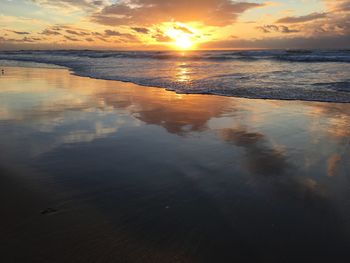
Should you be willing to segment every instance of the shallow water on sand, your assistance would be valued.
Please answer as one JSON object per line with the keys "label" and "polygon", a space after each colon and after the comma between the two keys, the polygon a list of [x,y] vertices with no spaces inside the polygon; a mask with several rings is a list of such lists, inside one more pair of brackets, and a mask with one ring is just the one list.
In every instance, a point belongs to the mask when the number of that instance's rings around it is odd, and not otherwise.
{"label": "shallow water on sand", "polygon": [[200,95],[182,95],[156,88],[147,88],[128,83],[91,79],[70,75],[66,69],[48,69],[7,67],[0,77],[0,141],[1,203],[3,215],[1,221],[2,256],[8,262],[251,262],[268,260],[272,262],[294,262],[302,259],[342,261],[350,247],[350,184],[349,179],[350,104],[242,99]]}

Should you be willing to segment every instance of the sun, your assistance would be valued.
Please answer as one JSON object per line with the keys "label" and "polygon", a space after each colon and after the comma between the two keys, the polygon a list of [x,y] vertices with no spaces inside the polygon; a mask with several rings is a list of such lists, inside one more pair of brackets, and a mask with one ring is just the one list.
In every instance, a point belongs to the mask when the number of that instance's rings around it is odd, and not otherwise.
{"label": "sun", "polygon": [[195,44],[193,40],[194,34],[192,30],[187,27],[183,25],[180,26],[168,28],[165,32],[167,36],[171,38],[174,41],[170,43],[176,48],[185,50],[190,49],[192,49],[195,45]]}
{"label": "sun", "polygon": [[185,35],[180,35],[182,36],[178,36],[175,40],[175,43],[174,44],[178,47],[182,49],[190,49],[194,44],[190,38],[191,37],[189,37]]}

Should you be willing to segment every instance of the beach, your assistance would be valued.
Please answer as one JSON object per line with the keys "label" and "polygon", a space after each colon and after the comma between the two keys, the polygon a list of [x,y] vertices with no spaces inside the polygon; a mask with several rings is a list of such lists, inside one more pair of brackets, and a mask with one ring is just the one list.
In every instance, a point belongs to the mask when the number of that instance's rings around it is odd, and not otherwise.
{"label": "beach", "polygon": [[2,214],[0,228],[2,262],[293,262],[306,260],[316,261],[344,262],[350,248],[350,146],[350,104],[310,101],[251,99],[199,94],[180,94],[160,88],[140,86],[132,83],[77,76],[65,68],[2,66],[4,74],[0,76],[0,143],[1,199]]}

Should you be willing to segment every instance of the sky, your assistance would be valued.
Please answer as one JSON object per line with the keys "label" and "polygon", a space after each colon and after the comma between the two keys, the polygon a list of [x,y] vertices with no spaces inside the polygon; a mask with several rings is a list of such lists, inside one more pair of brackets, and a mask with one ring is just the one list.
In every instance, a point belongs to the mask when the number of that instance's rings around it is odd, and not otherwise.
{"label": "sky", "polygon": [[284,48],[336,48],[350,48],[350,0],[180,0],[0,0],[0,50],[23,49],[69,49],[140,50],[186,49],[246,49],[265,48],[269,49]]}

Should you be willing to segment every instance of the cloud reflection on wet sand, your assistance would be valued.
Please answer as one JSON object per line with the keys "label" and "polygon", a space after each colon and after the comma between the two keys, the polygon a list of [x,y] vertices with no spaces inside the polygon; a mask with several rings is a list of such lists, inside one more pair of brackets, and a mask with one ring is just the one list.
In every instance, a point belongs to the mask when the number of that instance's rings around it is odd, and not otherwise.
{"label": "cloud reflection on wet sand", "polygon": [[[345,205],[349,197],[347,176],[349,149],[346,145],[350,121],[350,105],[342,104],[251,100],[201,95],[182,95],[156,88],[140,87],[133,84],[91,79],[69,75],[67,70],[8,68],[6,76],[1,78],[0,143],[3,150],[0,156],[0,165],[10,169],[21,164],[34,181],[37,170],[42,186],[50,185],[65,205],[61,215],[70,223],[79,216],[83,224],[79,237],[85,237],[84,229],[94,229],[92,245],[81,240],[83,248],[103,257],[118,256],[135,263],[140,257],[145,262],[210,262],[227,259],[237,260],[248,259],[277,261],[287,254],[312,256],[316,258],[332,258],[343,255],[350,234],[346,219],[349,215]],[[29,230],[35,233],[40,226],[32,219]],[[42,236],[34,244],[43,246],[48,237]],[[64,227],[52,217],[52,226]],[[23,234],[14,231],[12,235],[20,239]],[[58,234],[61,242],[66,236]],[[104,237],[96,235],[100,230]],[[48,250],[44,257],[50,258]]]}

